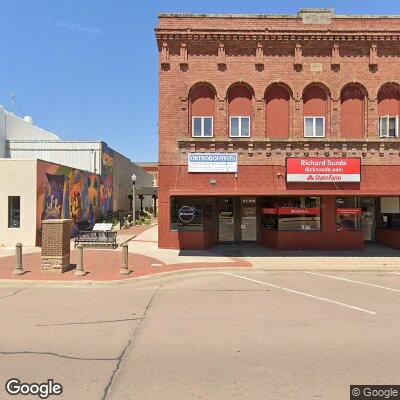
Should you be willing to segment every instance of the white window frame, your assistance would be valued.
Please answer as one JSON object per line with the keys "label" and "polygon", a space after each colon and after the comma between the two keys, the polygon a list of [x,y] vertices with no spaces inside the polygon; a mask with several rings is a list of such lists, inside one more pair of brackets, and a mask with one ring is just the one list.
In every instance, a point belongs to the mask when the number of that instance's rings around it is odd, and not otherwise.
{"label": "white window frame", "polygon": [[[326,118],[323,116],[304,116],[304,128],[303,126],[304,132],[304,137],[309,138],[325,138],[326,136],[326,124],[325,126]],[[323,121],[323,136],[316,136],[316,118],[324,120]],[[312,136],[306,134],[306,119],[313,119],[313,135],[310,135]]]}
{"label": "white window frame", "polygon": [[[394,137],[399,137],[399,117],[398,115],[396,116],[387,115],[379,117],[378,126],[378,133],[380,138],[392,138],[393,136],[389,136],[389,120],[392,118],[396,119],[395,120],[395,135]],[[387,125],[386,133],[382,132],[382,122],[383,118],[387,120]]]}
{"label": "white window frame", "polygon": [[[240,116],[234,115],[236,116],[230,116],[229,124],[229,136],[232,138],[247,138],[251,137],[251,117],[249,116]],[[238,136],[232,135],[232,118],[238,118],[239,120],[239,134]],[[242,125],[242,119],[244,119],[245,118],[249,120],[249,134],[247,135],[242,135],[241,129]]]}
{"label": "white window frame", "polygon": [[[213,126],[213,116],[192,116],[192,137],[197,138],[210,138],[214,137]],[[204,119],[206,118],[211,118],[211,135],[209,136],[204,134]],[[201,135],[198,135],[200,136],[194,134],[194,119],[196,118],[200,118],[201,120]]]}

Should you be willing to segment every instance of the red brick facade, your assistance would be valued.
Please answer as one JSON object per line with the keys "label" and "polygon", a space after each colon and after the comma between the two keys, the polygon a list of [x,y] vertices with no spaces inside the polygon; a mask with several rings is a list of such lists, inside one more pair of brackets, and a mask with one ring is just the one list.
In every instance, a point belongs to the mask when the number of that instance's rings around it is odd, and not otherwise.
{"label": "red brick facade", "polygon": [[[156,35],[160,57],[159,144],[159,247],[184,248],[205,248],[217,242],[218,232],[181,232],[170,230],[170,198],[177,195],[254,196],[311,195],[326,196],[322,209],[334,201],[334,195],[371,196],[400,196],[400,142],[398,137],[382,138],[379,134],[379,116],[400,116],[400,47],[399,18],[366,16],[361,17],[339,16],[328,10],[302,10],[297,16],[213,15],[205,16],[183,15],[160,15]],[[285,182],[285,161],[287,157],[361,157],[362,177],[360,184],[290,184]],[[332,240],[327,248],[348,248],[346,236],[358,236],[356,232],[331,235],[329,229],[334,230],[334,220],[329,228],[326,223],[335,216],[333,204],[330,215],[324,215],[322,231],[302,233],[281,233],[271,234],[265,241],[263,232],[258,233],[258,241],[267,245],[275,239],[275,248],[299,248],[290,244],[293,238],[306,234],[312,237],[308,248],[322,248],[327,234]],[[239,170],[236,178],[234,174],[188,174],[187,169],[187,155],[191,152],[235,152],[239,154]],[[201,115],[203,109],[213,119],[213,138],[192,138],[192,116]],[[239,114],[251,117],[250,138],[230,138],[229,116]],[[325,138],[304,138],[304,116],[320,116],[325,118]],[[352,248],[362,248],[361,236]],[[394,237],[387,233],[377,238]]]}

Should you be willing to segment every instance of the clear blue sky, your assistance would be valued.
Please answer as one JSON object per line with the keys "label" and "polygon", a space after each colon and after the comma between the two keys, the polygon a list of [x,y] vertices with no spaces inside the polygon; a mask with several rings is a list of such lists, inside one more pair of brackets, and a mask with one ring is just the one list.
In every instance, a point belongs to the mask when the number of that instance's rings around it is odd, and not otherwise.
{"label": "clear blue sky", "polygon": [[[157,49],[153,29],[157,24],[157,12],[233,13],[296,13],[300,7],[333,7],[337,13],[368,14],[400,14],[400,1],[337,1],[217,0],[171,0],[167,1],[155,0],[0,0],[0,103],[10,110],[9,93],[14,90],[23,115],[32,115],[37,125],[58,134],[64,139],[81,139],[104,140],[112,147],[136,161],[157,161],[157,122],[158,74]],[[17,108],[16,113],[21,114]]]}

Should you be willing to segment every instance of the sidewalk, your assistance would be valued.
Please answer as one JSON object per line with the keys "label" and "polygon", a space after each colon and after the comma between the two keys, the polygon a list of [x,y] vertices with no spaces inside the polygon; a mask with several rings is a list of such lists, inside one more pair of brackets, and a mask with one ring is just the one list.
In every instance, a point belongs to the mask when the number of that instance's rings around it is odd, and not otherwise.
{"label": "sidewalk", "polygon": [[129,229],[121,228],[118,232],[118,242],[120,243],[133,237],[134,236],[138,236],[143,234],[148,230],[154,227],[158,228],[157,227],[157,219],[150,224],[148,225],[135,225],[128,228]]}
{"label": "sidewalk", "polygon": [[[14,249],[2,248],[0,254],[0,280],[13,280],[22,281],[26,280],[49,281],[112,281],[125,280],[165,272],[197,269],[222,268],[251,268],[269,271],[302,271],[306,270],[367,271],[379,270],[384,271],[400,271],[400,251],[395,250],[376,245],[369,245],[363,252],[347,251],[338,252],[320,251],[276,251],[257,245],[220,245],[208,250],[188,251],[165,249],[159,249],[157,241],[158,229],[157,225],[151,226],[136,226],[119,232],[118,239],[119,243],[136,236],[128,242],[129,260],[129,267],[133,272],[128,275],[120,275],[119,271],[122,263],[122,255],[121,248],[100,250],[96,249],[84,249],[84,268],[87,273],[85,277],[75,277],[73,270],[61,274],[41,271],[40,248],[24,248],[23,266],[27,273],[17,277],[11,275],[14,264]],[[71,265],[75,267],[77,255],[73,248],[71,254]]]}
{"label": "sidewalk", "polygon": [[[157,225],[151,226],[136,226],[126,230],[119,231],[118,239],[119,243],[136,234],[136,238],[128,242],[129,260],[129,268],[133,272],[128,275],[120,275],[119,271],[122,264],[122,255],[121,248],[113,249],[84,249],[84,270],[88,273],[83,277],[76,277],[73,270],[63,273],[41,272],[41,259],[40,248],[28,249],[32,253],[23,255],[23,267],[28,273],[16,277],[11,274],[15,262],[14,255],[3,253],[0,259],[0,279],[12,280],[63,281],[112,281],[128,279],[165,272],[193,269],[216,268],[248,268],[252,265],[244,260],[228,257],[223,257],[210,253],[207,257],[180,256],[179,251],[171,250],[159,250],[157,246]],[[74,269],[77,261],[77,250],[71,249],[71,264]],[[142,233],[138,233],[141,229]]]}

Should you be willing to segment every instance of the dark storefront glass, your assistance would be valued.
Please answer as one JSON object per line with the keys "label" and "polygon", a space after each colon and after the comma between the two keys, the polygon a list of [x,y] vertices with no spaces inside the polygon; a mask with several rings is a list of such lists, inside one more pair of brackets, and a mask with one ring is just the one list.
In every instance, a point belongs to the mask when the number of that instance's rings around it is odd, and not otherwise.
{"label": "dark storefront glass", "polygon": [[300,230],[321,230],[320,203],[320,197],[284,197],[279,199],[279,213],[278,229],[287,231]]}
{"label": "dark storefront glass", "polygon": [[392,197],[388,198],[381,198],[381,208],[380,206],[381,216],[380,227],[383,229],[400,229],[400,199],[397,197]]}
{"label": "dark storefront glass", "polygon": [[321,204],[320,197],[267,197],[262,199],[262,208],[261,210],[262,216],[261,220],[263,229],[272,229],[286,231],[321,230],[321,216],[320,210]]}
{"label": "dark storefront glass", "polygon": [[261,206],[261,221],[262,229],[271,230],[278,230],[278,211],[279,203],[277,197],[267,197],[262,199]]}
{"label": "dark storefront glass", "polygon": [[214,199],[212,198],[204,198],[203,201],[203,230],[213,230],[214,228]]}
{"label": "dark storefront glass", "polygon": [[360,202],[358,197],[336,197],[336,226],[337,230],[357,230],[361,229],[361,213]]}
{"label": "dark storefront glass", "polygon": [[400,214],[390,213],[384,213],[386,214],[381,214],[381,228],[384,229],[400,229]]}
{"label": "dark storefront glass", "polygon": [[171,230],[188,231],[195,231],[212,230],[214,227],[214,202],[212,198],[192,197],[175,197],[171,199]]}

